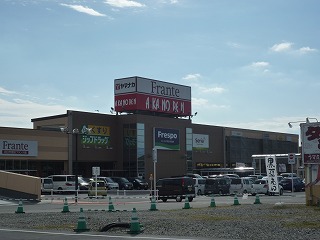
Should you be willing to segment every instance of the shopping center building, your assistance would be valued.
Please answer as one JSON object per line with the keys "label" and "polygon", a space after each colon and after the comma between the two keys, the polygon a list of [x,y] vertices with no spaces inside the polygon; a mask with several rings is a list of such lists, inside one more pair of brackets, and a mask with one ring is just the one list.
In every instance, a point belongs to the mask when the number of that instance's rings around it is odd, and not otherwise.
{"label": "shopping center building", "polygon": [[[139,176],[148,179],[156,166],[157,178],[193,173],[200,173],[204,170],[230,168],[238,166],[254,167],[257,173],[266,172],[263,161],[258,164],[253,163],[252,155],[265,154],[276,154],[299,153],[299,135],[293,134],[263,131],[206,125],[194,123],[196,114],[191,111],[191,87],[156,80],[137,77],[115,79],[114,89],[115,103],[110,114],[104,114],[97,112],[85,112],[68,110],[60,115],[40,117],[32,119],[33,129],[0,127],[0,170],[10,171],[42,177],[54,174],[71,174],[75,172],[85,177],[92,177],[92,167],[100,167],[100,175],[107,176]],[[287,166],[287,171],[291,169],[286,160],[278,162]],[[302,164],[298,162],[295,167],[296,171]],[[154,154],[156,148],[156,163]]]}

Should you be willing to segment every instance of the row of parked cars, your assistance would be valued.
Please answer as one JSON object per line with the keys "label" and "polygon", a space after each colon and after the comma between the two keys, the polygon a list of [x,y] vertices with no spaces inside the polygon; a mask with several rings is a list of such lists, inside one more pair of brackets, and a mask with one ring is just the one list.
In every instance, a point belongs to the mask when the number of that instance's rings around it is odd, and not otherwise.
{"label": "row of parked cars", "polygon": [[[246,177],[241,177],[234,175],[223,175],[215,176],[207,178],[204,188],[204,194],[208,195],[209,194],[250,194],[254,195],[259,194],[272,194],[272,192],[269,192],[269,179],[267,176],[259,175],[253,175]],[[292,176],[285,174],[277,176],[277,180],[274,183],[278,182],[278,185],[276,189],[278,194],[282,195],[284,190],[297,191],[304,191],[305,187],[303,180],[296,176]]]}
{"label": "row of parked cars", "polygon": [[[134,177],[130,178],[118,177],[104,177],[100,176],[96,178],[95,177],[89,178],[78,177],[78,185],[80,191],[88,191],[95,190],[96,186],[95,187],[95,182],[97,182],[97,186],[100,188],[104,187],[107,190],[118,190],[148,189],[149,187],[148,182],[147,182],[140,178]],[[42,193],[50,192],[52,191],[61,193],[65,191],[74,191],[75,189],[76,175],[52,175],[45,178],[41,178],[41,189]]]}
{"label": "row of parked cars", "polygon": [[[190,202],[198,195],[208,195],[217,194],[221,195],[240,194],[250,194],[254,195],[259,194],[264,194],[271,195],[275,194],[282,195],[284,190],[299,191],[304,191],[304,184],[303,180],[297,177],[283,174],[283,176],[278,176],[278,187],[276,188],[277,192],[269,192],[269,183],[268,185],[269,177],[260,175],[262,176],[253,175],[245,177],[240,177],[234,174],[221,175],[209,176],[205,178],[199,175],[185,176],[179,176],[168,178],[159,179],[156,185],[158,192],[158,197],[165,202],[168,199],[176,199],[177,202],[187,197]],[[292,187],[292,180],[293,182],[293,190]]]}

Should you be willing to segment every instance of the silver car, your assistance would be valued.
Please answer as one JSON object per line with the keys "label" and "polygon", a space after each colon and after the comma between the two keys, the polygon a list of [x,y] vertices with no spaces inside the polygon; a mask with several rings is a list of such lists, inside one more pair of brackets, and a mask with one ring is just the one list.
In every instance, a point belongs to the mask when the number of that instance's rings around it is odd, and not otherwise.
{"label": "silver car", "polygon": [[[261,194],[272,195],[269,191],[269,189],[268,180],[266,179],[258,179],[260,180],[256,180],[252,185],[252,195],[255,196],[257,194]],[[279,195],[283,195],[283,187],[281,185],[277,185],[279,186]]]}

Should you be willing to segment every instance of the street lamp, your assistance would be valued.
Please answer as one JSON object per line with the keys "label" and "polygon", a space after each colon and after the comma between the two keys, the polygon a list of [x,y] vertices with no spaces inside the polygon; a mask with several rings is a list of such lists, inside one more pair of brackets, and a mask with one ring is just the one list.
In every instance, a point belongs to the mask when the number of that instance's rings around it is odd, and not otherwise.
{"label": "street lamp", "polygon": [[293,123],[310,123],[310,119],[315,119],[316,121],[317,122],[318,122],[317,118],[313,118],[307,117],[305,121],[300,121],[288,122],[288,125],[291,129],[293,127],[292,124]]}
{"label": "street lamp", "polygon": [[68,134],[70,134],[73,136],[75,136],[75,167],[74,171],[75,177],[75,201],[77,204],[78,200],[78,189],[79,185],[78,178],[78,135],[88,134],[91,133],[92,129],[91,128],[87,128],[84,126],[81,131],[81,134],[78,128],[75,128],[71,130],[70,132],[68,127],[64,127],[60,128],[61,132]]}

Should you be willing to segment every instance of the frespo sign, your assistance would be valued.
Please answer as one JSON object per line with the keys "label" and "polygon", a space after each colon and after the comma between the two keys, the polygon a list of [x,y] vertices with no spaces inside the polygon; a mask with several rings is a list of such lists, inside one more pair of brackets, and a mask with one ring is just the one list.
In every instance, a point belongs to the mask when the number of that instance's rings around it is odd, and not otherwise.
{"label": "frespo sign", "polygon": [[154,147],[158,149],[169,150],[180,150],[180,136],[179,131],[180,130],[176,129],[155,128],[154,129]]}
{"label": "frespo sign", "polygon": [[115,104],[115,111],[120,112],[139,110],[145,111],[166,113],[170,114],[174,114],[178,116],[187,116],[191,115],[191,87],[150,79],[138,77],[131,77],[129,78],[116,79],[114,82]]}
{"label": "frespo sign", "polygon": [[37,141],[16,140],[0,140],[0,156],[38,156],[38,145]]}

